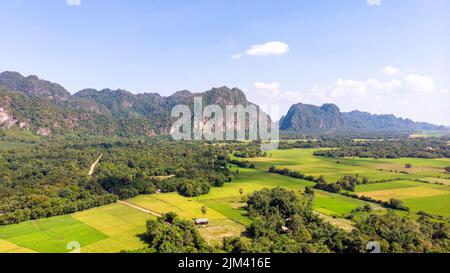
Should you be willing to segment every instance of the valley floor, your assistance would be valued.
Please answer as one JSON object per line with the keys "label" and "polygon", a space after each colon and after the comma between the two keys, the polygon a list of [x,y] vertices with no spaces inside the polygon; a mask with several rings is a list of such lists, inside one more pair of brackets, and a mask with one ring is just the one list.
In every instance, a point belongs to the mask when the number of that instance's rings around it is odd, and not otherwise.
{"label": "valley floor", "polygon": [[[241,235],[251,222],[242,208],[241,197],[263,188],[283,187],[301,194],[306,186],[312,186],[316,183],[273,174],[267,172],[269,166],[273,165],[301,171],[307,175],[324,176],[328,182],[334,182],[342,176],[356,174],[367,177],[372,181],[384,179],[402,179],[398,181],[357,186],[355,193],[372,197],[376,199],[387,200],[393,197],[404,201],[405,205],[411,209],[411,213],[422,211],[444,217],[450,217],[450,180],[443,172],[444,167],[450,165],[450,159],[366,159],[354,158],[334,159],[312,156],[313,149],[299,149],[297,150],[280,150],[271,152],[268,157],[263,158],[249,159],[256,164],[256,169],[239,169],[239,174],[232,183],[228,183],[219,188],[212,188],[209,194],[191,198],[184,197],[176,193],[141,195],[121,203],[117,203],[67,215],[24,222],[19,224],[0,227],[0,252],[68,252],[73,249],[67,249],[68,243],[76,241],[81,245],[81,252],[115,252],[138,249],[145,246],[141,236],[145,231],[146,220],[155,219],[157,215],[173,211],[183,218],[192,219],[204,216],[200,210],[204,205],[207,209],[206,217],[210,220],[210,225],[198,228],[201,234],[211,245],[219,245],[223,237]],[[323,219],[346,230],[352,230],[352,221],[343,218],[353,210],[368,203],[360,200],[315,189],[314,210],[318,212]],[[407,162],[414,166],[405,173],[400,173]],[[431,184],[414,181],[416,179],[425,181],[443,183],[444,185]],[[375,209],[384,210],[381,206],[370,203]]]}

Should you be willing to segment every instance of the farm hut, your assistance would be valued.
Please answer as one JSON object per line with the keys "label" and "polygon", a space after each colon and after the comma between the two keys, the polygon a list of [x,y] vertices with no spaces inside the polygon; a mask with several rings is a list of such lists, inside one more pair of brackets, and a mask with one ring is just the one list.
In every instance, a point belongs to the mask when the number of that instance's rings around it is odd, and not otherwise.
{"label": "farm hut", "polygon": [[194,219],[195,224],[198,225],[207,225],[209,222],[210,221],[206,218],[196,218],[198,219]]}

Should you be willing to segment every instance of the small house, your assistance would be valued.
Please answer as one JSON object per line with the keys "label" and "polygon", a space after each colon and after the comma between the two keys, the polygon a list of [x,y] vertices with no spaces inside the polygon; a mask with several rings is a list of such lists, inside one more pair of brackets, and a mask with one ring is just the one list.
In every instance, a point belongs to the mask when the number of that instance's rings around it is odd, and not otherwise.
{"label": "small house", "polygon": [[198,219],[194,219],[195,224],[198,225],[205,225],[209,224],[209,220],[206,218],[196,218]]}

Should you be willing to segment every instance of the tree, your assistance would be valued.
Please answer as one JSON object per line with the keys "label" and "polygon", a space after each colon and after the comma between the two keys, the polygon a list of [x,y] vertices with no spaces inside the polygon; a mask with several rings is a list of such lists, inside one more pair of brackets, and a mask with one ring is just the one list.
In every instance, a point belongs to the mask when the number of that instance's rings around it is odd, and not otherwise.
{"label": "tree", "polygon": [[449,173],[450,173],[450,166],[449,166],[445,168],[446,172]]}
{"label": "tree", "polygon": [[405,210],[410,210],[404,205],[403,201],[393,198],[389,200],[389,206],[394,209]]}
{"label": "tree", "polygon": [[203,206],[202,205],[201,211],[204,216],[206,215],[207,211],[207,207]]}
{"label": "tree", "polygon": [[174,212],[167,212],[169,213],[164,214],[164,221],[168,223],[172,224],[174,220],[178,217],[176,213]]}
{"label": "tree", "polygon": [[314,195],[314,191],[312,187],[305,187],[305,194],[310,195]]}
{"label": "tree", "polygon": [[405,163],[405,168],[409,169],[412,168],[412,164],[408,163],[406,165]]}
{"label": "tree", "polygon": [[244,191],[241,187],[239,190],[239,194],[242,196],[244,192]]}

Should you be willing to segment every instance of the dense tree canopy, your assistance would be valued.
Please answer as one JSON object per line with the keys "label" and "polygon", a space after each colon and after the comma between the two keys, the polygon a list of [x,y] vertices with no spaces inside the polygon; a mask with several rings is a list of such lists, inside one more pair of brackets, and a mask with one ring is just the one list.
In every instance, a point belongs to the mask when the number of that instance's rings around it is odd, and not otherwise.
{"label": "dense tree canopy", "polygon": [[350,232],[346,232],[321,220],[311,207],[313,197],[309,195],[299,197],[293,192],[280,188],[270,189],[264,189],[249,196],[246,209],[253,221],[248,230],[249,238],[224,238],[224,250],[237,253],[259,253],[263,252],[282,253],[326,252],[349,253],[367,252],[366,246],[369,241],[379,241],[383,252],[387,253],[410,252],[450,252],[450,229],[447,223],[433,221],[425,215],[421,216],[417,221],[409,218],[400,216],[389,210],[385,213],[374,212],[371,207],[365,206],[355,211],[359,216],[355,218],[355,229]]}
{"label": "dense tree canopy", "polygon": [[206,242],[200,235],[192,221],[179,219],[174,213],[170,213],[155,220],[151,220],[147,222],[147,230],[145,234],[145,239],[149,245],[145,252],[158,253],[203,253],[210,252],[212,249],[208,246]]}

